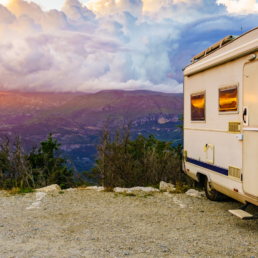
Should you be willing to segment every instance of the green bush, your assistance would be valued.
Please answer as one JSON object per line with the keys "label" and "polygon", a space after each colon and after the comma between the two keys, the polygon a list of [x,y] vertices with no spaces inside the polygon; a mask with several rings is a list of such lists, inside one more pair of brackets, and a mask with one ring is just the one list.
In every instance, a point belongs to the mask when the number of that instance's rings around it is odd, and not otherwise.
{"label": "green bush", "polygon": [[36,191],[32,188],[21,188],[23,189],[19,189],[17,193],[19,194],[32,193]]}
{"label": "green bush", "polygon": [[66,158],[62,156],[63,152],[60,149],[61,144],[52,138],[52,134],[50,133],[46,140],[40,143],[40,147],[38,149],[35,145],[29,153],[25,152],[21,141],[21,137],[16,136],[13,142],[10,141],[8,137],[6,137],[6,141],[0,143],[0,188],[7,189],[19,188],[20,189],[30,189],[38,187],[43,187],[52,184],[58,184],[63,189],[71,187],[75,185],[74,178],[74,170],[67,168],[68,163]]}

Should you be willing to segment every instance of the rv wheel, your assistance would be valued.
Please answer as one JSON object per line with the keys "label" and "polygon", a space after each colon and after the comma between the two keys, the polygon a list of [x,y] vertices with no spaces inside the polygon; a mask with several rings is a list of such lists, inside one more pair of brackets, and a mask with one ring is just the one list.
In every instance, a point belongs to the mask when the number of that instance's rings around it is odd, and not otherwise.
{"label": "rv wheel", "polygon": [[208,180],[206,176],[205,178],[205,192],[208,199],[212,201],[219,201],[223,199],[223,194],[222,194],[214,189],[212,189]]}

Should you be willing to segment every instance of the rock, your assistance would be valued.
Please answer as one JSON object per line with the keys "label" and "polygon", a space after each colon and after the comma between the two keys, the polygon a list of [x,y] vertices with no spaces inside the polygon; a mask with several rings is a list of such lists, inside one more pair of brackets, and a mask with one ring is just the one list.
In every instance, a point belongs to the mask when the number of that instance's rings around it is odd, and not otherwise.
{"label": "rock", "polygon": [[70,188],[68,189],[64,190],[66,191],[74,191],[78,189],[75,188]]}
{"label": "rock", "polygon": [[114,192],[121,193],[128,193],[129,189],[127,188],[122,188],[116,187],[118,188],[114,188]]}
{"label": "rock", "polygon": [[168,192],[165,192],[164,194],[169,197],[173,197],[173,195]]}
{"label": "rock", "polygon": [[137,193],[137,191],[150,192],[159,192],[159,190],[155,188],[151,187],[140,187],[126,188],[122,188],[116,187],[118,188],[114,188],[114,192],[121,193],[131,193],[136,191]]}
{"label": "rock", "polygon": [[189,190],[185,193],[189,196],[196,197],[200,198],[205,196],[204,192],[200,192],[196,190],[192,189]]}
{"label": "rock", "polygon": [[160,184],[160,185],[159,189],[163,191],[172,191],[176,190],[174,185],[172,184],[161,181]]}
{"label": "rock", "polygon": [[91,190],[95,190],[101,192],[99,191],[103,191],[106,189],[104,187],[92,186],[91,187],[87,187],[84,189]]}
{"label": "rock", "polygon": [[36,195],[36,200],[39,201],[40,201],[45,197],[46,193],[42,192],[37,192]]}
{"label": "rock", "polygon": [[41,192],[47,192],[45,193],[55,191],[59,191],[62,189],[56,184],[42,188],[38,189],[36,189],[36,191]]}
{"label": "rock", "polygon": [[41,201],[46,195],[46,193],[44,192],[37,192],[36,195],[36,202],[32,203],[31,206],[30,206],[25,209],[29,210],[32,209],[39,208],[39,206],[41,202]]}

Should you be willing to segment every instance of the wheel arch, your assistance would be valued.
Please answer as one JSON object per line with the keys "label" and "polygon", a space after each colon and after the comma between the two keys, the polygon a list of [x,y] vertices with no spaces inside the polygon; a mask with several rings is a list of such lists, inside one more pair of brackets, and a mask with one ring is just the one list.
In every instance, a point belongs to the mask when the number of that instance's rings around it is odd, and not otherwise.
{"label": "wheel arch", "polygon": [[197,171],[196,176],[198,180],[198,182],[201,182],[203,179],[203,177],[207,177],[208,181],[211,182],[211,178],[208,172],[198,172]]}

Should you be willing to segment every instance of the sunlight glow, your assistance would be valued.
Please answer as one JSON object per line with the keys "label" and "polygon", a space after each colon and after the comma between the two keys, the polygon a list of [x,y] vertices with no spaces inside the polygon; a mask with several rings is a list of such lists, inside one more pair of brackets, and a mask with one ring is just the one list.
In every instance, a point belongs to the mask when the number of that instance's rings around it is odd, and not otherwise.
{"label": "sunlight glow", "polygon": [[191,95],[191,120],[194,121],[204,121],[205,119],[205,93],[201,93],[197,95]]}
{"label": "sunlight glow", "polygon": [[5,5],[9,4],[7,3],[11,1],[9,0],[0,0],[0,4]]}
{"label": "sunlight glow", "polygon": [[201,98],[197,97],[192,97],[192,100],[191,101],[193,106],[197,108],[204,108],[204,105],[205,101],[204,96],[202,97],[201,95]]}
{"label": "sunlight glow", "polygon": [[219,111],[237,111],[237,88],[232,88],[234,89],[222,90],[219,93]]}

